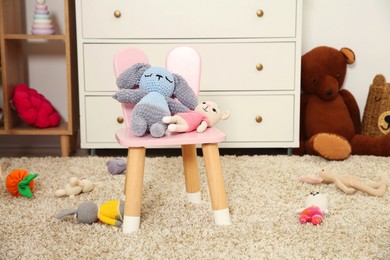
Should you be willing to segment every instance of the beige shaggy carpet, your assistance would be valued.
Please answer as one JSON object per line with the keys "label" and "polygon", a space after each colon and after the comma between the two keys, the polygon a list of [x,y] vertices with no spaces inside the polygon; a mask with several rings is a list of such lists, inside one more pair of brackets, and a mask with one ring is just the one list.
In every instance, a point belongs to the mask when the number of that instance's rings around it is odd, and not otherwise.
{"label": "beige shaggy carpet", "polygon": [[[297,177],[304,175],[316,175],[323,167],[340,174],[351,174],[362,177],[368,183],[376,180],[375,176],[390,176],[390,159],[366,156],[353,156],[344,161],[330,162],[318,157],[306,156],[302,157],[278,155],[272,156],[225,156],[221,157],[232,222],[232,226],[215,226],[213,221],[203,160],[199,157],[202,197],[201,204],[192,204],[186,201],[181,157],[155,157],[146,159],[141,224],[140,230],[132,234],[123,234],[120,228],[99,223],[90,225],[78,223],[71,217],[56,220],[55,215],[62,209],[75,207],[85,200],[100,204],[112,199],[123,198],[122,191],[124,175],[109,175],[106,164],[110,157],[32,158],[0,158],[4,171],[0,192],[0,259],[148,259],[152,258],[167,259],[390,259],[390,190],[382,197],[373,197],[360,192],[348,196],[332,184],[311,185],[298,182]],[[305,197],[312,191],[329,194],[329,211],[320,225],[300,224],[295,210],[304,206]],[[19,168],[40,174],[35,180],[36,185],[31,199],[23,197],[12,197],[5,188],[5,178],[10,171]],[[53,193],[65,185],[72,176],[105,182],[102,188],[78,195],[74,198],[56,197]]]}

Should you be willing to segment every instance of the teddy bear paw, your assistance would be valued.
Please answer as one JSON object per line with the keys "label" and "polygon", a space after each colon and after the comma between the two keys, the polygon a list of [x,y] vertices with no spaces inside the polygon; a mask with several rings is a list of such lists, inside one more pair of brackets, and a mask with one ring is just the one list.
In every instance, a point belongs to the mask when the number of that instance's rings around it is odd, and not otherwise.
{"label": "teddy bear paw", "polygon": [[349,157],[352,151],[351,145],[347,139],[341,136],[336,134],[326,133],[319,133],[311,138],[311,142],[316,153],[326,159],[331,160],[343,160]]}
{"label": "teddy bear paw", "polygon": [[382,147],[383,147],[382,151],[383,149],[383,155],[386,156],[390,156],[390,132],[386,134],[383,138]]}

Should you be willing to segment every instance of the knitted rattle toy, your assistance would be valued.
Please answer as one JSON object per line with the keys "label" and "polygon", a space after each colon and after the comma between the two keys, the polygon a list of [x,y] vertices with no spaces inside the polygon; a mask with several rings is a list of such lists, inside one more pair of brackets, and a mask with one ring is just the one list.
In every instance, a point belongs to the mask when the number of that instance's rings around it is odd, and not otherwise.
{"label": "knitted rattle toy", "polygon": [[315,225],[317,225],[321,223],[323,219],[324,215],[328,213],[328,203],[327,196],[318,192],[312,192],[307,196],[305,200],[305,208],[298,209],[296,213],[300,213],[299,221],[302,224],[309,222]]}
{"label": "knitted rattle toy", "polygon": [[6,187],[9,193],[14,196],[23,196],[29,198],[33,197],[32,196],[32,191],[34,188],[35,184],[34,183],[34,179],[39,175],[37,174],[28,174],[27,170],[17,169],[8,174],[7,178],[6,179]]}
{"label": "knitted rattle toy", "polygon": [[112,96],[113,98],[122,103],[135,104],[132,112],[131,125],[132,132],[136,136],[142,136],[148,132],[154,137],[163,137],[168,126],[162,122],[162,117],[181,112],[188,112],[189,109],[194,109],[197,104],[197,96],[182,76],[170,72],[164,68],[154,67],[148,64],[138,63],[132,66],[120,74],[117,79],[117,85],[120,90]]}
{"label": "knitted rattle toy", "polygon": [[381,180],[379,182],[366,184],[367,183],[363,183],[359,177],[350,175],[338,175],[328,170],[322,169],[320,173],[320,177],[304,176],[299,177],[298,180],[306,183],[313,184],[318,184],[323,183],[328,184],[333,183],[341,190],[347,194],[354,194],[358,190],[359,190],[373,196],[383,196],[386,190],[388,184],[388,180],[386,176],[381,176]]}
{"label": "knitted rattle toy", "polygon": [[168,130],[172,132],[190,132],[195,130],[200,133],[205,131],[209,127],[213,126],[221,120],[227,119],[230,115],[230,111],[224,111],[214,102],[209,101],[205,101],[197,105],[194,110],[190,110],[189,112],[176,114],[173,116],[167,116],[162,119],[164,123],[168,124]]}
{"label": "knitted rattle toy", "polygon": [[59,212],[56,216],[57,219],[60,219],[66,216],[70,216],[74,215],[79,223],[90,224],[100,221],[100,222],[119,227],[122,226],[123,221],[124,207],[124,202],[121,200],[110,200],[99,207],[93,202],[88,201],[80,204],[77,208],[73,209],[65,209]]}

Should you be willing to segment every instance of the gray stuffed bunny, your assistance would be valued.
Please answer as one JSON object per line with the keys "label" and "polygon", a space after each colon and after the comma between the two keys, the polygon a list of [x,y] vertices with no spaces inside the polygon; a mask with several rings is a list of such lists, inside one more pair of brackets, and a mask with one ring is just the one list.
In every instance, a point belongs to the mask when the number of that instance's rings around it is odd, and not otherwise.
{"label": "gray stuffed bunny", "polygon": [[112,96],[113,98],[122,103],[132,103],[136,104],[133,110],[131,122],[131,128],[135,136],[142,136],[148,132],[154,137],[163,137],[167,128],[167,124],[163,123],[162,118],[176,113],[187,112],[194,109],[198,102],[197,96],[182,76],[170,72],[164,68],[158,67],[154,67],[148,64],[138,63],[132,66],[120,74],[117,79],[117,85],[120,90]]}
{"label": "gray stuffed bunny", "polygon": [[77,208],[71,209],[65,209],[58,213],[56,216],[57,219],[60,219],[66,216],[70,216],[74,215],[79,223],[87,224],[91,224],[97,222],[98,220],[98,213],[99,209],[97,205],[92,202],[88,201],[80,204]]}
{"label": "gray stuffed bunny", "polygon": [[124,210],[124,200],[111,200],[98,206],[93,202],[89,201],[83,202],[76,208],[72,209],[65,209],[59,212],[56,216],[57,220],[67,216],[75,216],[76,220],[80,223],[87,224],[92,224],[98,221],[111,225],[118,227],[122,226],[123,222]]}

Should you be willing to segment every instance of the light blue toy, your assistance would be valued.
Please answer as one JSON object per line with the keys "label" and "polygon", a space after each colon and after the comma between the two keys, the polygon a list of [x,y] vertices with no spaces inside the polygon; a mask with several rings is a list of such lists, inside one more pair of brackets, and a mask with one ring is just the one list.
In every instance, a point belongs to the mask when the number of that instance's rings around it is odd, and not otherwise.
{"label": "light blue toy", "polygon": [[167,126],[162,120],[163,117],[178,113],[187,112],[194,109],[198,103],[197,96],[182,76],[170,72],[164,68],[158,67],[153,67],[149,64],[137,63],[121,73],[117,79],[117,86],[121,89],[113,95],[113,98],[122,103],[134,103],[136,104],[132,112],[131,124],[131,128],[135,136],[142,136],[148,132],[154,137],[162,137],[165,133]]}

